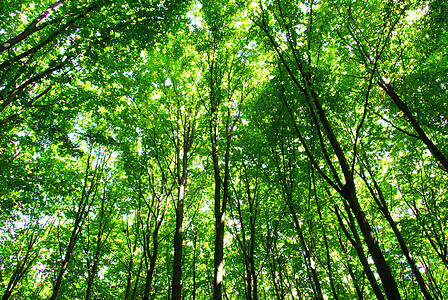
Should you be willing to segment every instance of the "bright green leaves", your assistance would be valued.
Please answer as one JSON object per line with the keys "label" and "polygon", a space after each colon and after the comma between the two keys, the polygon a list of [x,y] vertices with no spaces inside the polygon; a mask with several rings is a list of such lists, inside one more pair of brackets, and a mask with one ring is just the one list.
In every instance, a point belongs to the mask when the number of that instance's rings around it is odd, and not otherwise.
{"label": "bright green leaves", "polygon": [[[58,292],[61,298],[90,298],[125,299],[140,298],[167,299],[173,286],[173,265],[182,261],[182,298],[210,299],[212,294],[215,217],[226,211],[223,238],[224,291],[229,299],[320,298],[375,298],[374,290],[364,273],[375,268],[361,234],[361,225],[353,219],[364,212],[403,298],[424,298],[394,227],[394,222],[434,298],[446,298],[446,175],[416,128],[420,128],[442,153],[447,155],[447,104],[446,21],[443,1],[432,1],[429,5],[420,1],[267,1],[187,2],[181,1],[109,0],[84,2],[78,1],[2,2],[0,41],[12,43],[0,52],[0,238],[3,244],[0,266],[2,290],[6,290],[19,260],[29,247],[31,264],[12,291],[12,297],[49,298],[66,252],[72,252]],[[352,215],[349,205],[356,206],[346,191],[354,186],[361,210]],[[181,222],[183,251],[172,242]],[[53,5],[49,13],[33,26],[32,22]],[[370,271],[374,282],[379,275]],[[362,252],[368,258],[361,263]]]}

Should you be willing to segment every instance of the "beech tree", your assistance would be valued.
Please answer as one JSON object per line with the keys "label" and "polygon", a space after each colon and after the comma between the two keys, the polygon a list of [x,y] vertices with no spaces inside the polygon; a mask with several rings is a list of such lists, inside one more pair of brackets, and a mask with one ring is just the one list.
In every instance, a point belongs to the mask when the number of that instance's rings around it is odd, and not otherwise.
{"label": "beech tree", "polygon": [[0,293],[4,299],[405,299],[446,299],[448,295],[448,241],[446,230],[448,219],[447,22],[445,2],[332,0],[318,1],[165,1],[153,0],[31,1],[2,2],[0,16],[0,243]]}

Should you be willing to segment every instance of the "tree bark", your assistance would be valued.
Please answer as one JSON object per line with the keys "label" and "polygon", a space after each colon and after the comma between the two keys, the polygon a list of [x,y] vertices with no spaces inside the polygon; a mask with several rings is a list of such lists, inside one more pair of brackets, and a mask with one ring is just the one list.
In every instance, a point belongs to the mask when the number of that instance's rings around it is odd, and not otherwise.
{"label": "tree bark", "polygon": [[[293,41],[289,40],[290,47],[295,59],[294,65],[298,70],[299,77],[293,72],[270,32],[266,23],[265,12],[262,10],[262,21],[256,24],[265,32],[279,58],[291,79],[304,96],[307,105],[309,109],[312,122],[318,132],[318,136],[323,153],[328,166],[331,170],[335,182],[328,177],[316,161],[301,133],[292,110],[285,99],[283,100],[294,123],[294,126],[307,155],[319,173],[348,203],[353,213],[360,228],[366,244],[371,254],[378,273],[380,277],[387,296],[389,300],[401,299],[398,287],[393,276],[390,268],[382,253],[377,240],[363,211],[360,206],[357,196],[353,176],[353,172],[348,163],[345,154],[321,105],[318,94],[313,87],[313,82],[312,75],[305,66],[306,64],[296,53],[300,51],[295,48]],[[327,148],[324,136],[326,137],[331,148],[337,159],[339,167],[342,172],[344,180],[340,177],[328,155]]]}
{"label": "tree bark", "polygon": [[18,43],[20,42],[34,33],[41,30],[46,27],[49,23],[45,23],[40,25],[38,24],[49,14],[51,10],[55,9],[58,5],[62,4],[65,0],[59,0],[44,11],[29,24],[21,33],[5,42],[1,43],[0,46],[0,53],[14,46]]}
{"label": "tree bark", "polygon": [[177,167],[176,176],[178,187],[178,191],[176,207],[176,226],[174,239],[173,277],[172,280],[172,300],[181,300],[182,294],[182,255],[183,233],[184,205],[184,201],[186,193],[186,189],[188,172],[188,159],[190,154],[189,152],[192,146],[195,132],[195,116],[193,119],[192,123],[186,118],[183,124],[183,136],[182,140],[178,139],[177,145],[182,144],[182,156],[180,153],[181,149],[176,149],[177,155],[176,161]]}
{"label": "tree bark", "polygon": [[172,290],[172,300],[181,300],[182,283],[181,285],[182,271],[182,247],[183,221],[184,207],[185,185],[185,181],[182,179],[178,188],[178,197],[176,211],[176,227],[174,237],[174,250],[173,267]]}
{"label": "tree bark", "polygon": [[354,222],[353,217],[349,208],[345,204],[345,209],[349,217],[349,226],[353,234],[354,239],[350,234],[343,223],[339,209],[337,205],[335,207],[335,211],[340,227],[344,233],[344,234],[350,242],[356,251],[361,264],[366,274],[370,284],[374,292],[377,299],[381,300],[385,299],[383,295],[376,279],[369,265],[368,260],[366,256],[362,247],[361,241],[355,226]]}
{"label": "tree bark", "polygon": [[[338,295],[336,291],[335,285],[332,272],[331,260],[329,246],[328,244],[326,231],[320,205],[318,198],[315,178],[314,174],[314,170],[315,169],[311,168],[312,190],[313,188],[314,197],[316,204],[317,212],[318,210],[319,219],[322,229],[322,233],[326,252],[327,270],[329,278],[330,285],[333,295],[334,300],[338,300]],[[310,188],[311,190],[311,185]]]}
{"label": "tree bark", "polygon": [[382,282],[386,295],[389,300],[396,299],[401,299],[401,297],[396,283],[390,268],[385,259],[382,253],[374,233],[369,224],[364,212],[360,206],[356,194],[353,181],[349,189],[342,192],[342,196],[346,199],[357,221],[369,250]]}
{"label": "tree bark", "polygon": [[[21,257],[21,248],[17,256],[18,261],[16,265],[13,273],[9,281],[5,291],[2,298],[4,300],[8,300],[12,294],[15,288],[19,282],[27,272],[35,260],[38,256],[39,251],[36,253],[31,252],[35,246],[37,241],[39,237],[37,233],[33,231],[31,234],[30,239],[26,238],[26,251],[25,256]],[[26,231],[31,230],[30,228]]]}
{"label": "tree bark", "polygon": [[196,300],[196,292],[197,288],[196,277],[196,272],[197,254],[197,233],[196,229],[194,233],[193,248],[193,271],[193,281],[192,296],[193,300]]}
{"label": "tree bark", "polygon": [[[422,293],[426,300],[432,300],[433,298],[429,292],[426,285],[424,280],[420,272],[413,259],[397,225],[390,214],[390,212],[383,194],[372,173],[369,166],[365,165],[373,183],[373,189],[367,180],[365,174],[361,173],[361,176],[365,183],[369,191],[376,203],[379,209],[382,213],[388,222],[392,229],[397,239],[401,249],[407,261],[410,266]],[[374,188],[377,192],[375,194]]]}
{"label": "tree bark", "polygon": [[[150,262],[146,277],[144,294],[143,299],[144,300],[149,300],[149,299],[154,272],[155,269],[158,252],[159,241],[158,240],[158,235],[159,229],[161,224],[157,224],[152,234],[153,248],[151,253],[148,251],[146,252],[149,257]],[[149,247],[149,245],[146,246]]]}
{"label": "tree bark", "polygon": [[78,238],[78,236],[83,224],[86,212],[88,211],[88,207],[90,206],[96,195],[101,177],[101,173],[100,168],[103,169],[105,162],[105,157],[102,158],[95,168],[94,173],[90,181],[90,187],[88,180],[90,170],[91,154],[88,159],[85,175],[84,184],[80,201],[78,205],[78,209],[75,218],[75,222],[72,231],[69,243],[63,259],[62,264],[55,282],[50,300],[56,300],[62,281],[64,275],[71,257]]}
{"label": "tree bark", "polygon": [[423,141],[433,156],[443,167],[444,171],[448,173],[448,159],[440,150],[429,138],[424,131],[414,116],[413,116],[405,102],[404,103],[395,91],[392,86],[380,80],[378,84],[389,96],[394,103],[404,114],[407,118],[409,123],[414,129],[417,133],[420,140]]}

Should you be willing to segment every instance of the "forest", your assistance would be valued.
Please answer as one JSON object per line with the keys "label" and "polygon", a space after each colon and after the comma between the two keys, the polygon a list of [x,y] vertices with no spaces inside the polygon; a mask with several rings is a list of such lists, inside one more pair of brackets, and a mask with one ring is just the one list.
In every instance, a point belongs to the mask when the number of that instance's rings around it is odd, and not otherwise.
{"label": "forest", "polygon": [[255,300],[318,299],[448,299],[448,213],[448,2],[443,0],[188,0],[0,0],[0,297],[6,299],[173,299]]}

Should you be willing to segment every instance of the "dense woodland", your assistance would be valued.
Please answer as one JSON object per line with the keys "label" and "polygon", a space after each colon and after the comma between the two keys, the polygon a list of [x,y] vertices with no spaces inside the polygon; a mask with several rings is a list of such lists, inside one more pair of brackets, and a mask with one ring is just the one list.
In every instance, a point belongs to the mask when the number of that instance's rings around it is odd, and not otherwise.
{"label": "dense woodland", "polygon": [[302,0],[216,1],[144,0],[0,0],[0,294],[3,299],[367,299],[448,299],[448,145],[448,3],[443,0]]}

